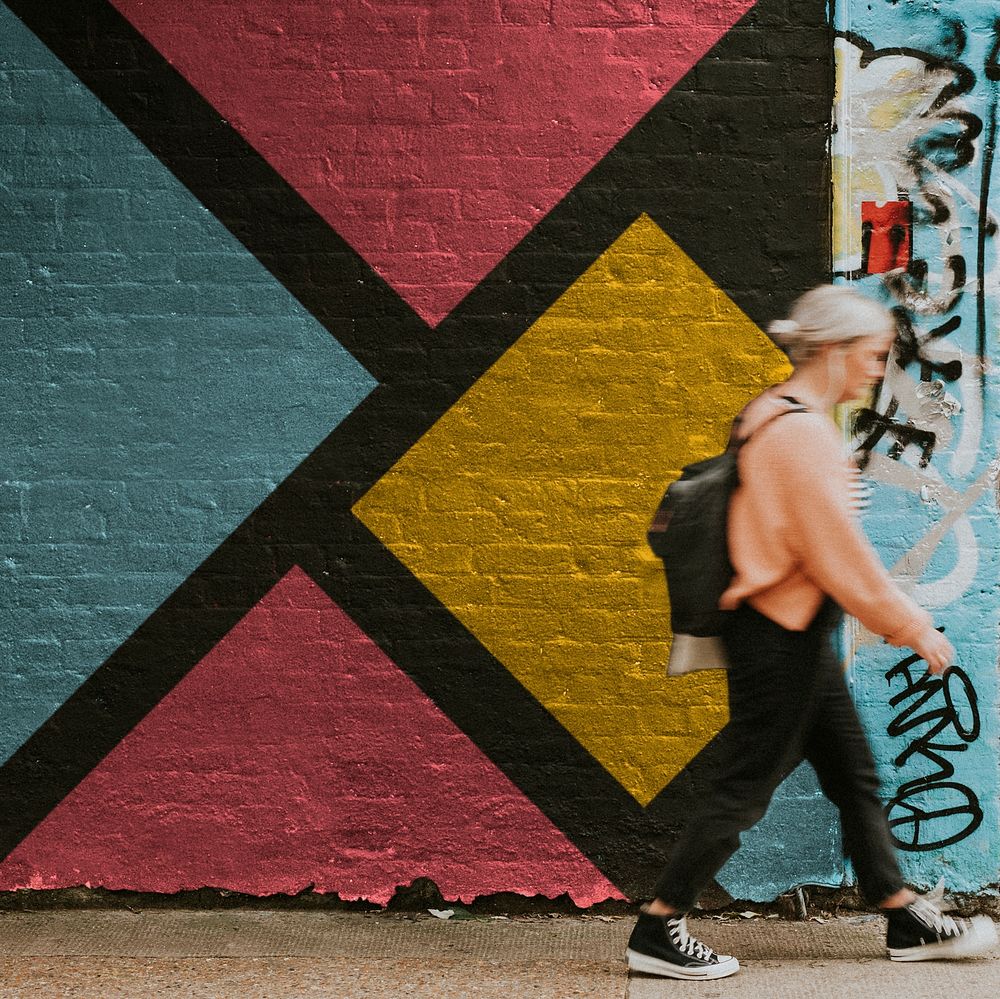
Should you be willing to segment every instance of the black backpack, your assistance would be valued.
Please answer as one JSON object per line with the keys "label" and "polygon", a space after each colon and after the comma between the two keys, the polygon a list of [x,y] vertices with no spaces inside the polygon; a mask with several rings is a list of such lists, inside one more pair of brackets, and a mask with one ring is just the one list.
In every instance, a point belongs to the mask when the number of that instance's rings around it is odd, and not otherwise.
{"label": "black backpack", "polygon": [[[719,609],[720,597],[730,584],[733,574],[727,543],[727,523],[730,498],[739,483],[737,460],[739,451],[750,437],[740,439],[737,433],[743,417],[738,416],[734,422],[727,449],[722,454],[685,466],[680,477],[667,488],[647,533],[650,548],[664,563],[669,593],[672,633],[711,638],[720,635],[727,612]],[[781,397],[793,405],[766,420],[758,430],[786,413],[807,411],[806,407],[791,397]]]}

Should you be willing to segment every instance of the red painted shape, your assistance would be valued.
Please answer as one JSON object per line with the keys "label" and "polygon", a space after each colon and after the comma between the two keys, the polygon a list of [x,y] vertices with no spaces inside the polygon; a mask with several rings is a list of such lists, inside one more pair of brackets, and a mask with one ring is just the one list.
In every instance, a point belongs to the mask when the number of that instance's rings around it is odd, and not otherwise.
{"label": "red painted shape", "polygon": [[115,5],[311,204],[431,325],[436,325],[666,92],[754,5],[754,0],[425,0],[404,4],[382,0],[198,0],[111,0]]}
{"label": "red painted shape", "polygon": [[566,892],[580,905],[623,896],[301,570],[293,569],[0,865],[0,890],[84,885],[165,893],[211,885],[258,895],[299,892],[312,883],[318,891],[385,904],[396,889],[422,876],[433,879],[447,898],[469,900],[478,895],[504,891],[553,896]]}
{"label": "red painted shape", "polygon": [[907,268],[912,260],[912,203],[907,200],[883,202],[862,201],[862,225],[866,250],[862,270],[868,274],[884,273],[899,268]]}

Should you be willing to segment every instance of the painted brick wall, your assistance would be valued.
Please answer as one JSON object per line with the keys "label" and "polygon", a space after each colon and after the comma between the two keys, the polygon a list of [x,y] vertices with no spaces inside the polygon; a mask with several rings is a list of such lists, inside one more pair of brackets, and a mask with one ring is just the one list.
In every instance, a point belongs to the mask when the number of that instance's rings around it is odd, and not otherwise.
{"label": "painted brick wall", "polygon": [[[52,6],[9,0],[0,7],[0,172],[4,459],[0,495],[4,663],[1,889],[87,885],[167,892],[207,885],[259,894],[314,890],[385,903],[399,886],[430,877],[450,899],[508,891],[591,902],[645,894],[707,768],[713,738],[727,718],[724,676],[663,677],[670,635],[663,576],[645,546],[645,528],[665,484],[685,463],[718,450],[741,403],[787,368],[759,328],[830,271],[830,154],[835,39],[820,1],[613,2],[590,0],[347,4],[72,0]],[[798,883],[840,884],[845,877],[833,812],[805,767],[783,784],[768,815],[718,879],[736,897],[766,900]],[[995,758],[995,693],[976,679],[984,733],[968,757],[981,777]],[[908,254],[879,195],[866,261]],[[878,650],[862,647],[856,669],[865,704],[882,667]],[[967,867],[963,887],[997,882],[988,862]],[[995,830],[996,787],[978,792]],[[976,618],[991,622],[998,601],[986,592]],[[978,549],[995,550],[984,513]],[[914,220],[913,257],[926,252]]]}

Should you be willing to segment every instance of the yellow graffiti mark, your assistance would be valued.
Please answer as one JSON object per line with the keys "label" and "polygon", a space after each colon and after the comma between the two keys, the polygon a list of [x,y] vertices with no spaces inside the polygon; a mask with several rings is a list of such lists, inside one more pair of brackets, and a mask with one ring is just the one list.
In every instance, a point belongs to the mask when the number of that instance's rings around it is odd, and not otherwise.
{"label": "yellow graffiti mark", "polygon": [[863,238],[861,215],[861,201],[868,200],[883,202],[890,199],[894,192],[887,194],[885,180],[875,168],[862,166],[851,160],[849,156],[835,154],[831,157],[833,204],[833,254],[838,266],[843,266],[845,260],[853,260],[860,266]]}
{"label": "yellow graffiti mark", "polygon": [[832,191],[832,224],[833,260],[838,261],[862,252],[860,227],[851,226],[851,160],[849,156],[834,153],[831,157]]}
{"label": "yellow graffiti mark", "polygon": [[752,394],[789,373],[783,355],[650,218],[642,215],[355,506],[355,513],[480,641],[640,803],[647,804],[715,735],[727,719],[725,675],[716,671],[669,679],[663,674],[669,647],[667,595],[660,564],[647,549],[644,532],[666,484],[687,463],[722,449],[732,417]]}
{"label": "yellow graffiti mark", "polygon": [[[911,90],[897,92],[869,109],[868,120],[870,126],[879,131],[889,132],[914,116],[927,99],[926,90],[914,86]],[[912,73],[896,74],[912,81]]]}

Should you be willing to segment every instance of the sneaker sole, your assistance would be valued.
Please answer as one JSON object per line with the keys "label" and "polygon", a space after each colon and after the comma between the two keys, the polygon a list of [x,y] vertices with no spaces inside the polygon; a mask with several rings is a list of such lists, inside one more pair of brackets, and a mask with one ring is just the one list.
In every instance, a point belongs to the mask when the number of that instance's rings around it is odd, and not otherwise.
{"label": "sneaker sole", "polygon": [[997,947],[998,937],[996,926],[988,917],[980,916],[972,918],[972,926],[967,933],[955,939],[920,945],[908,948],[888,948],[889,960],[904,962],[957,959],[979,956]]}
{"label": "sneaker sole", "polygon": [[677,979],[698,980],[709,980],[731,976],[740,970],[739,962],[734,958],[716,965],[693,968],[687,968],[628,949],[626,951],[628,967],[633,970],[649,974]]}

